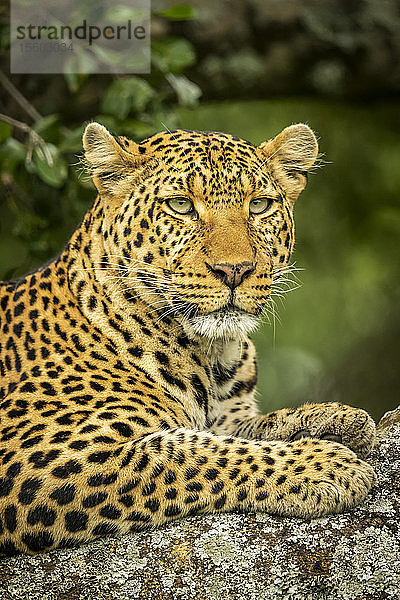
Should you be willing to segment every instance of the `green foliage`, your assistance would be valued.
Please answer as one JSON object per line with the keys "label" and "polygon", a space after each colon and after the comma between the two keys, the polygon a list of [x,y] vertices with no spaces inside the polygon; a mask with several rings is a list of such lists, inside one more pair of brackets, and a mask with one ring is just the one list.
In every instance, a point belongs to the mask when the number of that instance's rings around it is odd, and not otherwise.
{"label": "green foliage", "polygon": [[171,20],[185,20],[192,19],[196,17],[196,12],[194,8],[186,4],[176,4],[178,5],[171,6],[165,9],[160,9],[155,11],[155,14],[167,18]]}
{"label": "green foliage", "polygon": [[195,61],[195,55],[193,47],[188,40],[170,37],[153,41],[152,46],[152,65],[164,73],[169,73],[179,74],[185,69],[193,65]]}
{"label": "green foliage", "polygon": [[[195,63],[195,53],[189,41],[178,37],[157,36],[152,41],[152,72],[148,75],[133,75],[121,76],[80,74],[25,76],[14,80],[16,86],[26,99],[28,107],[19,105],[11,92],[6,102],[5,120],[0,120],[1,197],[0,202],[0,279],[15,277],[32,269],[59,251],[83,215],[93,198],[93,188],[81,165],[82,135],[85,124],[90,120],[98,120],[115,133],[122,133],[137,139],[142,139],[164,128],[173,129],[179,125],[178,106],[195,106],[201,94],[200,88],[188,79],[183,72]],[[163,19],[175,21],[194,18],[194,10],[186,4],[178,4],[156,13]],[[132,18],[132,14],[123,14],[129,7],[120,6],[107,16],[111,22]],[[8,26],[0,31],[0,47],[6,48],[8,44]],[[111,55],[103,57],[110,65],[115,58]]]}
{"label": "green foliage", "polygon": [[131,111],[139,113],[143,113],[146,109],[151,99],[154,97],[155,91],[147,81],[136,76],[133,76],[114,81],[108,88],[103,98],[101,106],[103,112],[114,116],[121,120],[126,119]]}
{"label": "green foliage", "polygon": [[9,124],[3,121],[0,121],[0,143],[2,143],[8,140],[11,136],[11,131],[12,133],[11,127]]}
{"label": "green foliage", "polygon": [[54,144],[48,143],[41,147],[40,145],[33,149],[33,154],[32,161],[27,163],[27,169],[31,172],[38,175],[44,182],[53,187],[59,188],[64,184],[67,179],[68,173],[68,168],[66,163],[58,149]]}

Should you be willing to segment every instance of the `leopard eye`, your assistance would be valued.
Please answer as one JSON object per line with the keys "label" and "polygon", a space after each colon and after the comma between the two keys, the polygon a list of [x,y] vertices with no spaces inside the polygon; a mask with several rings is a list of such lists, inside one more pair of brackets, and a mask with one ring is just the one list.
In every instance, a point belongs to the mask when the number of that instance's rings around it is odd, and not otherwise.
{"label": "leopard eye", "polygon": [[267,212],[272,205],[274,201],[270,198],[266,197],[258,197],[260,198],[255,198],[251,200],[249,207],[249,210],[251,214],[256,214],[258,215]]}
{"label": "leopard eye", "polygon": [[167,204],[171,210],[179,214],[185,215],[194,214],[194,206],[192,202],[188,198],[182,197],[174,197],[167,200]]}

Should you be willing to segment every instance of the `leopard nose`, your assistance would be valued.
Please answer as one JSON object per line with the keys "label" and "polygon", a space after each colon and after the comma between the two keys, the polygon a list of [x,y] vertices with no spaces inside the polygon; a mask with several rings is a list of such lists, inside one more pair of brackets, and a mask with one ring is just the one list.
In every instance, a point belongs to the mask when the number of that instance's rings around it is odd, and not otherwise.
{"label": "leopard nose", "polygon": [[229,288],[233,289],[241,284],[245,278],[255,271],[256,265],[251,262],[243,262],[239,264],[219,263],[212,265],[207,264],[207,266],[214,275],[225,283]]}

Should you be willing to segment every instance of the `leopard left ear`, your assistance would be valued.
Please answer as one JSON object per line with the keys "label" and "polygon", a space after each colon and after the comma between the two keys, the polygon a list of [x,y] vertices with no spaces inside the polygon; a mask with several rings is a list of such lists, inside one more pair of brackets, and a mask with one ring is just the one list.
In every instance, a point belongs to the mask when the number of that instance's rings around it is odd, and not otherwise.
{"label": "leopard left ear", "polygon": [[262,143],[259,147],[266,159],[267,166],[272,168],[275,175],[281,182],[286,192],[287,197],[290,202],[294,203],[305,186],[307,182],[307,173],[314,164],[318,155],[318,143],[315,135],[311,129],[305,124],[300,123],[285,128],[282,132],[272,139]]}
{"label": "leopard left ear", "polygon": [[138,145],[124,138],[112,134],[101,124],[93,122],[86,126],[83,136],[83,145],[85,152],[85,159],[88,164],[93,181],[100,194],[105,193],[111,195],[121,195],[126,185],[132,177],[137,178],[137,169],[146,164],[150,157],[145,154],[140,153]]}

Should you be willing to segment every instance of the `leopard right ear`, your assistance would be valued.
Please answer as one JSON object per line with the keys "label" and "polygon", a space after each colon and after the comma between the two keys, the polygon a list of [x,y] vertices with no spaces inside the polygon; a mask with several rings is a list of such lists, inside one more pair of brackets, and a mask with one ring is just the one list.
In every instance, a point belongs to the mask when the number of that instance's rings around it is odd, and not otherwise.
{"label": "leopard right ear", "polygon": [[85,152],[85,159],[88,165],[94,183],[100,194],[105,193],[112,195],[120,195],[122,191],[120,186],[125,187],[122,183],[135,174],[135,171],[146,164],[150,158],[146,153],[140,151],[143,147],[139,150],[139,146],[134,142],[123,137],[113,135],[101,124],[94,122],[87,125],[83,135],[83,145]]}
{"label": "leopard right ear", "polygon": [[285,128],[282,132],[272,139],[262,143],[259,147],[266,159],[265,162],[273,171],[285,189],[289,202],[294,203],[297,198],[305,186],[307,181],[307,173],[315,163],[318,156],[318,144],[317,139],[313,131],[306,124],[299,123]]}

